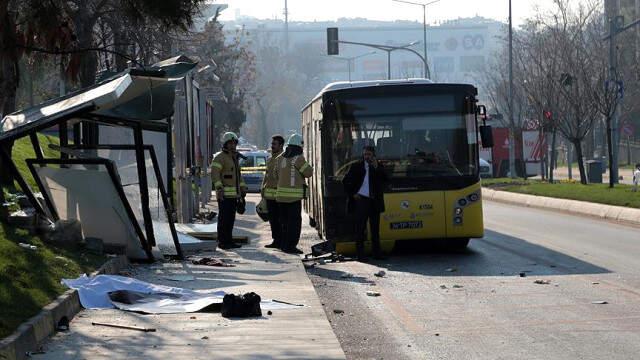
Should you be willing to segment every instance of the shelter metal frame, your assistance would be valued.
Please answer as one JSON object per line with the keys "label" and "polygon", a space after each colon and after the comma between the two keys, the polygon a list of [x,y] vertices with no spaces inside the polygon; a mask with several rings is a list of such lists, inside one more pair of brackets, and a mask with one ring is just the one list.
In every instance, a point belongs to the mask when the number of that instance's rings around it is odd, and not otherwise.
{"label": "shelter metal frame", "polygon": [[[183,259],[183,253],[179,241],[173,218],[173,207],[170,202],[164,182],[161,175],[159,164],[153,145],[143,145],[143,151],[148,151],[153,165],[153,170],[158,182],[158,187],[160,191],[163,204],[165,208],[168,221],[172,236],[176,249],[178,258]],[[119,144],[115,144],[111,145],[73,145],[66,147],[68,148],[59,147],[61,152],[70,152],[66,150],[133,150],[137,150],[135,145]],[[72,153],[73,156],[78,157],[82,155],[76,153]],[[144,172],[146,179],[146,168]],[[144,156],[142,162],[144,165]],[[138,160],[136,159],[137,163],[139,164]]]}

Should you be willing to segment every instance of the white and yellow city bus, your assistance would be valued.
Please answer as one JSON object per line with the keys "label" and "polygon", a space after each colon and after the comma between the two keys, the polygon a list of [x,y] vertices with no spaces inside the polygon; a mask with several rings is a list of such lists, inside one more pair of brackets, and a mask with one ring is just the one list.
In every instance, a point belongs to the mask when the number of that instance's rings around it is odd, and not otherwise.
{"label": "white and yellow city bus", "polygon": [[[397,241],[443,239],[452,247],[465,248],[470,238],[481,238],[484,232],[479,168],[478,129],[478,112],[484,113],[484,107],[476,105],[477,89],[471,84],[440,84],[421,79],[416,80],[346,82],[334,83],[325,87],[302,111],[302,128],[305,156],[313,166],[314,172],[309,182],[309,195],[303,205],[320,236],[333,242],[338,253],[351,253],[355,251],[353,239],[353,217],[346,212],[346,199],[342,181],[350,165],[361,158],[363,145],[376,146],[376,157],[390,179],[384,195],[386,211],[380,215],[380,237],[383,250],[390,251]],[[481,129],[484,134],[490,134],[490,127]],[[488,135],[483,144],[493,143]]]}

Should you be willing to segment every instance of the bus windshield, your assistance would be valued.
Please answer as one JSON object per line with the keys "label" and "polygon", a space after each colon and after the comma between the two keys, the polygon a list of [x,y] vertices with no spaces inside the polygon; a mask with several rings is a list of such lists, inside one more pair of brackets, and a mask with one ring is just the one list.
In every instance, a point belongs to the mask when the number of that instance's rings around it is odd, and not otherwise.
{"label": "bus windshield", "polygon": [[477,140],[475,118],[473,114],[464,114],[464,98],[458,95],[436,95],[383,96],[360,98],[336,98],[336,118],[332,125],[332,161],[335,176],[343,176],[350,164],[359,159],[364,146],[371,145],[376,147],[376,156],[380,163],[391,178],[414,178],[477,175]]}

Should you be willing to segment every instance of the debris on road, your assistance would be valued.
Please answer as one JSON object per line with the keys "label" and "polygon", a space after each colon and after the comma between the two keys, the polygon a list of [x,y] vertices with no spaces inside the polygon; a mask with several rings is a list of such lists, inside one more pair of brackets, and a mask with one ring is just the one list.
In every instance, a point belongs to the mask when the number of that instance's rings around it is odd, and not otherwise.
{"label": "debris on road", "polygon": [[225,262],[224,260],[207,257],[206,257],[196,260],[192,260],[193,265],[202,265],[218,267],[234,267],[235,265]]}
{"label": "debris on road", "polygon": [[464,286],[455,284],[454,286],[453,284],[453,288],[464,288],[462,287]]}
{"label": "debris on road", "polygon": [[272,315],[273,313],[270,309],[267,313],[267,315]]}
{"label": "debris on road", "polygon": [[204,336],[200,339],[207,340],[210,338],[208,336]]}
{"label": "debris on road", "polygon": [[456,272],[457,270],[457,268],[453,267],[452,268],[448,268],[444,271],[449,272]]}
{"label": "debris on road", "polygon": [[608,304],[608,302],[606,301],[592,301],[592,304]]}
{"label": "debris on road", "polygon": [[386,272],[382,270],[379,271],[375,273],[374,272],[374,276],[379,277],[384,277],[386,274]]}
{"label": "debris on road", "polygon": [[334,314],[344,314],[344,311],[340,309],[335,309],[333,310]]}
{"label": "debris on road", "polygon": [[447,289],[447,286],[443,284],[444,285],[440,285],[440,288],[443,289]]}
{"label": "debris on road", "polygon": [[181,282],[194,281],[195,279],[195,277],[191,275],[169,275],[171,276],[167,276],[163,277],[164,279],[172,281],[177,281]]}
{"label": "debris on road", "polygon": [[525,272],[520,272],[519,275],[521,277],[526,277],[527,276]]}
{"label": "debris on road", "polygon": [[303,304],[297,304],[289,302],[279,300],[275,299],[273,299],[270,301],[277,303],[289,305],[300,307],[302,307],[305,305]]}
{"label": "debris on road", "polygon": [[537,279],[533,282],[536,284],[541,284],[545,285],[550,284],[550,281],[549,280]]}
{"label": "debris on road", "polygon": [[371,291],[371,290],[366,292],[367,296],[376,297],[381,295],[380,292],[375,291]]}
{"label": "debris on road", "polygon": [[342,273],[340,277],[343,278],[353,278],[353,274],[349,273],[344,273],[343,275]]}
{"label": "debris on road", "polygon": [[592,285],[597,285],[601,283],[598,282],[592,282]]}
{"label": "debris on road", "polygon": [[122,325],[106,323],[96,322],[94,322],[90,323],[94,326],[100,326],[111,327],[115,328],[133,330],[147,332],[156,332],[156,328],[147,328],[134,326]]}

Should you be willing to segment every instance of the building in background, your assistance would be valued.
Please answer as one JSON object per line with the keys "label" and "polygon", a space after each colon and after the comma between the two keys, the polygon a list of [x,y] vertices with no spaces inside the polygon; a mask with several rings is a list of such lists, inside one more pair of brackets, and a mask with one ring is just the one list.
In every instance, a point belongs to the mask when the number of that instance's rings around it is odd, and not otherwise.
{"label": "building in background", "polygon": [[[479,17],[446,21],[436,26],[429,26],[427,32],[427,51],[433,80],[440,82],[456,82],[477,83],[491,55],[499,49],[500,43],[499,39],[505,25],[497,21]],[[412,48],[422,54],[422,24],[417,22],[403,21],[386,22],[363,19],[340,19],[336,21],[316,22],[290,22],[288,27],[290,48],[295,49],[297,44],[303,43],[317,48],[319,57],[326,55],[326,27],[339,27],[341,40],[401,46],[414,42],[419,42]],[[351,70],[351,80],[387,79],[387,53],[379,52],[355,60]],[[284,39],[284,25],[282,20],[262,20],[246,17],[242,17],[235,21],[225,22],[225,27],[233,36],[235,27],[243,27],[257,38],[268,36]],[[422,77],[423,63],[416,55],[406,51],[393,51],[391,57],[391,78],[409,78]],[[325,62],[324,80],[328,82],[348,79],[348,62],[328,57]],[[344,57],[354,57],[374,50],[363,46],[340,44],[340,55]]]}

